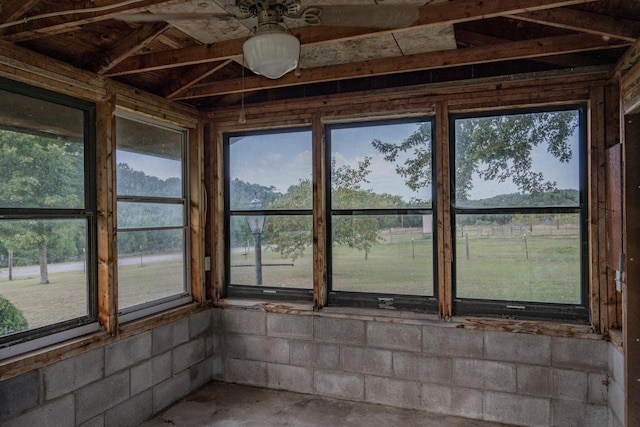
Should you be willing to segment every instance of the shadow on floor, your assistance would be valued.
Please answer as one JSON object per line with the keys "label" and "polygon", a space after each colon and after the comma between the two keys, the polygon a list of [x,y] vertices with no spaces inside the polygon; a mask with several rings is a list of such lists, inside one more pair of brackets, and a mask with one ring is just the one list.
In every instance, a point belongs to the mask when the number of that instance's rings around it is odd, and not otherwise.
{"label": "shadow on floor", "polygon": [[141,425],[141,427],[180,426],[190,427],[203,426],[236,427],[275,427],[290,426],[329,427],[390,427],[394,426],[455,427],[507,427],[503,424],[435,414],[422,411],[398,408],[368,403],[353,402],[297,393],[226,383],[212,382]]}

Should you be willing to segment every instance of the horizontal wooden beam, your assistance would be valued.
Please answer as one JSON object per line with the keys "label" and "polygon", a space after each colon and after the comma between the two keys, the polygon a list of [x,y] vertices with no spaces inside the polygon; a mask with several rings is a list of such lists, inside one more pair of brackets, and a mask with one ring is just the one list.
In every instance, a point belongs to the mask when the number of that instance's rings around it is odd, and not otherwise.
{"label": "horizontal wooden beam", "polygon": [[[474,0],[453,0],[448,2],[420,7],[421,16],[416,24],[406,28],[386,30],[359,28],[317,27],[304,27],[292,29],[293,35],[299,38],[303,46],[307,46],[331,42],[353,40],[369,37],[373,35],[394,34],[401,32],[482,19],[499,16],[503,16],[544,9],[589,2],[594,0],[496,0],[481,2]],[[151,53],[130,58],[111,70],[107,75],[113,76],[138,73],[176,67],[236,58],[242,54],[242,46],[246,38],[218,42],[212,45],[191,47],[177,50]]]}
{"label": "horizontal wooden beam", "polygon": [[[39,19],[31,18],[30,22],[23,22],[0,29],[0,38],[13,43],[77,30],[83,25],[113,19],[113,15],[117,13],[133,13],[144,12],[151,7],[164,6],[183,2],[185,0],[144,0],[123,4],[123,0],[86,0],[79,2],[56,2],[56,6],[46,10],[40,11],[40,15],[50,15]],[[94,10],[90,12],[83,12],[83,10]],[[1,24],[6,26],[7,22]]]}
{"label": "horizontal wooden beam", "polygon": [[557,8],[557,9],[537,11],[513,15],[512,18],[515,19],[565,29],[597,35],[602,37],[615,38],[631,42],[635,42],[640,34],[640,22],[625,19],[621,19],[599,14],[574,9],[564,8]]}
{"label": "horizontal wooden beam", "polygon": [[627,45],[628,43],[620,41],[606,43],[601,38],[585,34],[561,36],[504,43],[496,45],[432,52],[396,58],[390,58],[302,70],[302,74],[298,77],[293,73],[288,74],[277,80],[270,80],[263,77],[251,77],[244,79],[233,79],[195,87],[175,99],[189,99],[272,88],[293,86],[321,82],[433,69],[444,68],[490,62],[535,58],[563,54],[597,50]]}
{"label": "horizontal wooden beam", "polygon": [[186,73],[177,81],[170,83],[167,89],[163,92],[166,98],[171,100],[194,85],[228,65],[233,60],[226,60],[216,64],[201,64],[194,67]]}

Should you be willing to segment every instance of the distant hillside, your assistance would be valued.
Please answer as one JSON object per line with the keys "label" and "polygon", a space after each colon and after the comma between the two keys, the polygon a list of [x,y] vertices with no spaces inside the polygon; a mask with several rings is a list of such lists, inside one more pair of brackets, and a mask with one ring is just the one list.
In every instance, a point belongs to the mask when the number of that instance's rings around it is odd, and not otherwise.
{"label": "distant hillside", "polygon": [[578,190],[568,189],[535,194],[525,194],[515,193],[498,195],[490,198],[475,200],[470,200],[458,201],[457,205],[463,207],[510,207],[533,206],[537,207],[550,206],[577,206],[579,203],[579,194]]}

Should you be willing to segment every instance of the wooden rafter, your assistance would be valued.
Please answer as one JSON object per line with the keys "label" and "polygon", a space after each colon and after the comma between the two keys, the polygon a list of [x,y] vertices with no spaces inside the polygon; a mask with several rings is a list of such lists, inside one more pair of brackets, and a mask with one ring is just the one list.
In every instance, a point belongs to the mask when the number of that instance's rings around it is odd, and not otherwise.
{"label": "wooden rafter", "polygon": [[24,16],[39,0],[5,0],[2,2],[0,2],[0,23],[11,22],[16,20]]}
{"label": "wooden rafter", "polygon": [[504,43],[496,45],[432,52],[402,57],[402,62],[397,57],[302,70],[300,78],[291,73],[277,80],[269,80],[262,77],[252,77],[244,79],[233,79],[191,89],[175,99],[188,99],[271,88],[292,86],[329,81],[389,74],[442,68],[491,62],[533,58],[586,51],[590,51],[628,45],[620,40],[617,44],[604,42],[600,37],[584,34],[578,34]]}
{"label": "wooden rafter", "polygon": [[618,19],[608,16],[567,8],[558,8],[554,9],[537,11],[513,15],[512,18],[525,21],[566,29],[598,35],[604,37],[615,38],[631,42],[634,42],[640,34],[640,22],[623,19]]}
{"label": "wooden rafter", "polygon": [[[28,40],[77,30],[81,25],[112,19],[114,13],[134,13],[143,12],[151,7],[164,6],[179,3],[184,0],[141,0],[134,3],[124,4],[122,0],[85,0],[81,2],[59,2],[60,5],[45,11],[40,11],[39,14],[53,14],[60,13],[60,16],[53,16],[11,26],[0,30],[0,38],[14,43]],[[85,9],[116,6],[122,2],[122,6],[91,12],[80,12]],[[79,11],[78,13],[64,14],[70,11]]]}
{"label": "wooden rafter", "polygon": [[[511,40],[501,38],[464,30],[456,29],[455,32],[456,41],[459,45],[471,47],[494,45],[511,42]],[[596,65],[598,63],[589,57],[577,55],[566,54],[561,56],[533,58],[535,61],[565,67],[584,67]]]}
{"label": "wooden rafter", "polygon": [[93,70],[99,74],[103,74],[133,54],[146,46],[158,36],[171,27],[168,23],[158,22],[143,25],[135,32],[118,42],[116,46],[106,53],[101,58],[96,61],[96,65]]}
{"label": "wooden rafter", "polygon": [[[513,15],[531,10],[560,7],[573,4],[586,3],[594,0],[566,0],[562,1],[554,0],[497,0],[482,2],[475,0],[454,0],[449,2],[425,6],[420,8],[421,16],[417,23],[407,28],[381,30],[377,29],[310,27],[293,29],[292,33],[299,38],[303,45],[313,45],[329,42],[353,40],[376,35],[390,34],[455,23],[484,19],[488,17]],[[235,58],[242,54],[244,38],[219,42],[213,45],[193,47],[172,51],[153,53],[130,58],[112,70],[106,75],[115,76],[164,69],[173,67],[225,60]]]}
{"label": "wooden rafter", "polygon": [[165,98],[172,99],[189,89],[194,85],[228,65],[232,60],[228,59],[220,62],[214,66],[211,64],[201,64],[196,66],[183,75],[179,80],[170,84],[168,89],[165,92]]}

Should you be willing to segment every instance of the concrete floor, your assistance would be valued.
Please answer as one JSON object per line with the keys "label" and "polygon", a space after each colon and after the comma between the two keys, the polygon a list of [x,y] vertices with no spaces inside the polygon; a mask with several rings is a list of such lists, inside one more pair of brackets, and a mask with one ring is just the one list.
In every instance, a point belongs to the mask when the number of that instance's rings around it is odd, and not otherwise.
{"label": "concrete floor", "polygon": [[340,427],[370,427],[374,426],[395,427],[413,426],[436,427],[507,427],[503,424],[428,413],[423,411],[396,408],[373,404],[330,399],[311,395],[217,382],[212,382],[141,425],[141,427],[160,427],[175,426],[194,427],[199,426],[242,427],[278,427],[287,426]]}

